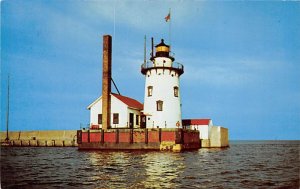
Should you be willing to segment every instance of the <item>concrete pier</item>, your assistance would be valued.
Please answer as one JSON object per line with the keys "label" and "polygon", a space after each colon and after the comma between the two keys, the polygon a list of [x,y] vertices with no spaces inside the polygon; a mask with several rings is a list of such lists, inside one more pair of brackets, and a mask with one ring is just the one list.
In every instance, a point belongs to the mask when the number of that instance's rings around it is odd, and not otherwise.
{"label": "concrete pier", "polygon": [[[49,131],[14,131],[8,132],[9,140],[9,144],[10,146],[31,147],[74,147],[78,146],[77,141],[77,131],[75,130],[53,130]],[[6,132],[0,132],[1,140],[1,145],[5,140],[6,136]]]}
{"label": "concrete pier", "polygon": [[[146,148],[150,149],[180,151],[184,148],[186,149],[190,148],[221,148],[229,146],[228,137],[228,129],[220,126],[212,126],[209,139],[199,139],[200,143],[198,147],[198,141],[187,141],[192,138],[199,138],[199,132],[195,132],[191,131],[186,133],[183,141],[188,144],[192,144],[197,146],[186,146],[179,144],[181,139],[178,134],[171,129],[162,129],[159,133],[160,129],[111,129],[105,132],[101,132],[101,130],[85,130],[81,131],[82,137],[80,142],[86,143],[81,145],[79,149],[91,148],[104,149],[111,145],[111,149],[121,149],[128,144],[127,149],[141,149]],[[52,130],[50,131],[11,131],[8,135],[10,140],[9,143],[10,146],[30,147],[78,147],[77,130]],[[0,132],[1,144],[5,141],[6,136],[6,132]]]}

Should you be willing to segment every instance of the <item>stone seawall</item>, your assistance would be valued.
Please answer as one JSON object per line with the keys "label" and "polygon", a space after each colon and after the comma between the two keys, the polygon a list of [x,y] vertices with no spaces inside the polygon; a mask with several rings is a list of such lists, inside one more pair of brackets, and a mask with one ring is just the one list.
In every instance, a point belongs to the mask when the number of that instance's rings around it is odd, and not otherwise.
{"label": "stone seawall", "polygon": [[[75,130],[51,130],[47,131],[11,131],[8,133],[9,141],[10,146],[21,146],[48,147],[73,147],[78,146],[77,143],[77,131]],[[6,132],[0,132],[1,140],[1,144],[5,141],[6,137]]]}

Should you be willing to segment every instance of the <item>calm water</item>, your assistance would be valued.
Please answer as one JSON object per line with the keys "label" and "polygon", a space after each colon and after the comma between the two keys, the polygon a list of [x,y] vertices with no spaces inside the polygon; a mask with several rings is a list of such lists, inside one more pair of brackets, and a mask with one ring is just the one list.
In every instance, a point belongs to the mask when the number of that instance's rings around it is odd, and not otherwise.
{"label": "calm water", "polygon": [[160,152],[121,152],[77,151],[77,148],[1,148],[1,188],[121,188],[299,188],[300,160],[300,141],[236,141],[231,143],[231,147],[226,149],[201,149],[197,151],[180,153]]}

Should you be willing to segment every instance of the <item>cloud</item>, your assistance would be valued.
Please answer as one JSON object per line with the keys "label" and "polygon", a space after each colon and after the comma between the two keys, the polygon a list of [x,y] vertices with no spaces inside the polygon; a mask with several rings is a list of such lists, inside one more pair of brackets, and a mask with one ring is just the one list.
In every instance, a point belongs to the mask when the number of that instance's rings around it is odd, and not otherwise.
{"label": "cloud", "polygon": [[201,82],[202,84],[220,86],[232,86],[236,87],[239,86],[252,85],[258,82],[263,81],[269,81],[278,77],[278,76],[286,67],[286,63],[281,60],[277,60],[272,57],[272,59],[258,56],[254,57],[241,54],[232,55],[216,51],[215,53],[197,52],[193,50],[189,49],[177,48],[176,50],[179,57],[178,60],[183,64],[185,69],[185,73],[182,78],[182,79],[188,83],[192,82],[194,83]]}
{"label": "cloud", "polygon": [[115,22],[117,24],[121,24],[141,30],[153,30],[154,28],[157,30],[161,30],[161,28],[165,22],[164,18],[168,13],[170,7],[172,12],[171,19],[175,19],[177,23],[184,23],[185,20],[192,7],[192,3],[184,3],[180,2],[173,3],[162,1],[116,1],[94,1],[85,3],[85,7],[83,10],[84,15],[91,18],[99,17],[100,18],[104,18],[111,22]]}

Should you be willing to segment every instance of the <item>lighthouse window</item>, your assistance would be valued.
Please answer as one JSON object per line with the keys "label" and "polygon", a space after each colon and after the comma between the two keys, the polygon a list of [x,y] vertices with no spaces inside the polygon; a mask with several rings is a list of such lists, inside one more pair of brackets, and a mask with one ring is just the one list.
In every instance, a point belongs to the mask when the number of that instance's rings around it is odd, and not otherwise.
{"label": "lighthouse window", "polygon": [[174,88],[174,96],[177,97],[178,97],[178,87],[176,85]]}
{"label": "lighthouse window", "polygon": [[153,88],[153,86],[148,86],[148,96],[152,96]]}
{"label": "lighthouse window", "polygon": [[113,124],[119,124],[119,114],[118,113],[114,113],[113,116]]}
{"label": "lighthouse window", "polygon": [[102,124],[102,114],[98,114],[98,124]]}
{"label": "lighthouse window", "polygon": [[163,111],[163,101],[159,101],[161,100],[157,101],[157,111]]}

